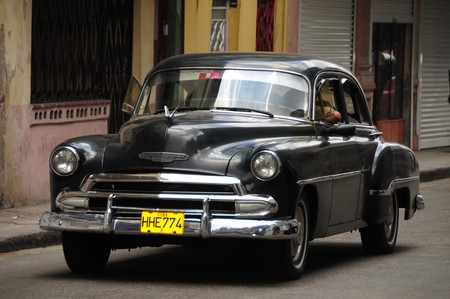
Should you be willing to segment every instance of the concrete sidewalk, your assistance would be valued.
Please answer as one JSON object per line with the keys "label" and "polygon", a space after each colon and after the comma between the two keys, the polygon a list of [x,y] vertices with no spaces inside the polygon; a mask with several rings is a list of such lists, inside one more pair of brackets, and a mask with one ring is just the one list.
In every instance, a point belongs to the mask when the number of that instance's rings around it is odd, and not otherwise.
{"label": "concrete sidewalk", "polygon": [[[58,244],[60,243],[60,232],[54,232],[44,231],[39,228],[38,222],[43,212],[50,210],[50,203],[46,203],[37,205],[18,208],[4,209],[0,209],[0,253],[8,252],[17,250],[47,246]],[[433,181],[450,177],[450,146],[441,148],[424,150],[416,152],[420,165],[421,182]]]}

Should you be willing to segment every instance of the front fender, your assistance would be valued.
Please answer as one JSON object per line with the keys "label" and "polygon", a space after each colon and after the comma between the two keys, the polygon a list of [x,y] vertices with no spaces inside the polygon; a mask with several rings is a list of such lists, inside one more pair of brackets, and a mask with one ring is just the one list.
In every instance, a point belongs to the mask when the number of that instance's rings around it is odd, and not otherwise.
{"label": "front fender", "polygon": [[75,173],[66,177],[62,177],[56,174],[52,171],[50,171],[50,182],[51,204],[51,210],[55,212],[56,208],[55,201],[59,193],[63,190],[78,190],[78,189],[87,175],[101,171],[103,164],[104,151],[112,135],[94,135],[90,136],[85,136],[78,138],[71,139],[57,146],[55,149],[61,146],[69,146],[75,148],[80,157],[79,167]]}

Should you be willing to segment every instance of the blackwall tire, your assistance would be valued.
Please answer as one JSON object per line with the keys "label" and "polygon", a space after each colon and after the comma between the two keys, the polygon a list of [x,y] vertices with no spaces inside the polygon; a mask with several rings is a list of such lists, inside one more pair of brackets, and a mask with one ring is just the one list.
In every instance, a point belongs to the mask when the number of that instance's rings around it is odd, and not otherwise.
{"label": "blackwall tire", "polygon": [[65,260],[69,268],[76,273],[98,273],[104,268],[109,258],[111,250],[106,240],[105,236],[101,235],[69,232],[62,232],[62,243]]}
{"label": "blackwall tire", "polygon": [[388,214],[385,221],[380,224],[374,224],[370,225],[366,228],[360,229],[361,240],[364,248],[367,253],[374,254],[388,254],[393,252],[395,247],[398,233],[399,213],[397,197],[394,191],[391,197]]}

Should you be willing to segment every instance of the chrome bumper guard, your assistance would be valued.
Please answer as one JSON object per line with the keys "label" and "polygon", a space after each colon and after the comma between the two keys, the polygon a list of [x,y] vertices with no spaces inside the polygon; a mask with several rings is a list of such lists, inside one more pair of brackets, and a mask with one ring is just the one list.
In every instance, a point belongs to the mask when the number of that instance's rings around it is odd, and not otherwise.
{"label": "chrome bumper guard", "polygon": [[[271,239],[289,239],[294,237],[298,232],[301,224],[294,219],[284,220],[260,220],[238,219],[195,219],[185,218],[185,227],[183,236],[208,238],[219,237],[248,238]],[[140,219],[124,219],[118,218],[108,219],[102,214],[65,214],[50,212],[45,212],[40,220],[40,227],[45,230],[68,231],[74,231],[91,233],[106,233],[134,235],[140,235]]]}

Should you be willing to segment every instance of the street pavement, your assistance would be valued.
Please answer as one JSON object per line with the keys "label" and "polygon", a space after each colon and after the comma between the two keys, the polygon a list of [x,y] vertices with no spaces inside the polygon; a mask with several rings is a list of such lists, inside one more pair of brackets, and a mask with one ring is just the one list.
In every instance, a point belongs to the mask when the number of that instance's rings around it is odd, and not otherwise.
{"label": "street pavement", "polygon": [[[55,245],[60,243],[60,233],[56,232],[44,231],[39,228],[39,219],[44,212],[50,210],[50,202],[38,204],[39,205],[21,207],[4,209],[0,209],[0,253],[8,252],[25,249]],[[416,152],[419,161],[421,182],[425,182],[443,179],[450,177],[450,147],[443,147],[441,148],[429,149]],[[425,207],[426,205],[426,197],[425,199]]]}

